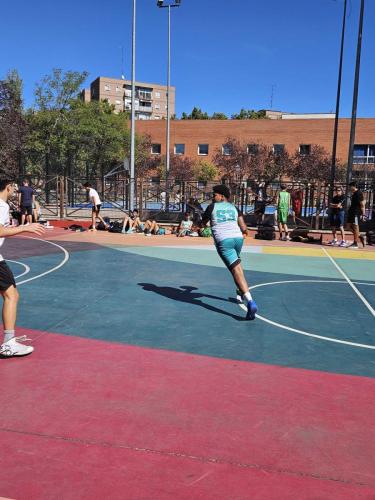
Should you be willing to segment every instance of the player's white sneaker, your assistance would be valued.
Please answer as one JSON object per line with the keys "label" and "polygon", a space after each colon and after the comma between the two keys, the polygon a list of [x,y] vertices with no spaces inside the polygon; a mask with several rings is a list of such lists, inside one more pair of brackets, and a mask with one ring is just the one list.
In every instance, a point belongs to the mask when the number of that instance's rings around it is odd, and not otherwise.
{"label": "player's white sneaker", "polygon": [[34,349],[32,346],[24,345],[21,342],[30,340],[25,335],[20,337],[14,337],[8,341],[3,343],[0,347],[0,355],[6,357],[20,356],[24,356],[32,353]]}
{"label": "player's white sneaker", "polygon": [[329,245],[333,246],[337,245],[337,239],[334,239],[328,243]]}

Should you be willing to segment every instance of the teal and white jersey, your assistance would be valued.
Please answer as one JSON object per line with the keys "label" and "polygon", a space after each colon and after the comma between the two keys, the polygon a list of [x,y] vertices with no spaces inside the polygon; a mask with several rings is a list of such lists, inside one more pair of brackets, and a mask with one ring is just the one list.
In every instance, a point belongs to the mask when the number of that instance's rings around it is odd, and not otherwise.
{"label": "teal and white jersey", "polygon": [[241,214],[234,205],[228,202],[216,202],[218,203],[213,203],[208,206],[202,218],[203,224],[207,224],[208,221],[210,221],[213,236],[216,242],[222,241],[229,238],[243,238],[243,235],[238,224],[237,219]]}

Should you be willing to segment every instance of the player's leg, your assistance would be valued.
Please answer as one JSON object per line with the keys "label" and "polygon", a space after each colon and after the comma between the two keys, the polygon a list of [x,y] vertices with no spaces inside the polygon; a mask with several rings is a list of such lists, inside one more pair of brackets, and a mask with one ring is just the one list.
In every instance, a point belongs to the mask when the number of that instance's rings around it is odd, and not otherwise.
{"label": "player's leg", "polygon": [[92,209],[92,220],[91,229],[92,231],[96,231],[96,206],[93,206]]}
{"label": "player's leg", "polygon": [[237,288],[241,294],[247,305],[248,310],[247,319],[255,319],[255,315],[257,308],[255,301],[252,298],[241,264],[240,254],[243,243],[243,238],[229,238],[217,243],[216,247],[219,255],[231,273]]}
{"label": "player's leg", "polygon": [[1,355],[6,356],[21,356],[29,354],[33,351],[33,347],[21,344],[20,341],[27,340],[26,337],[15,337],[15,328],[17,313],[17,308],[19,296],[15,283],[14,277],[11,271],[5,262],[3,260],[0,264],[0,294],[2,295],[3,299],[2,317],[4,329],[4,341],[0,348]]}

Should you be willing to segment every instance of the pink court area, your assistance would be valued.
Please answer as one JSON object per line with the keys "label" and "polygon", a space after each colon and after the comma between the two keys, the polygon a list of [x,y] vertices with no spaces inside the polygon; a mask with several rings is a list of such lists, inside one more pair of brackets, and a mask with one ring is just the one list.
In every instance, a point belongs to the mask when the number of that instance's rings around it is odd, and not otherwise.
{"label": "pink court area", "polygon": [[259,499],[274,500],[375,499],[375,444],[374,433],[375,411],[375,379],[228,360],[131,346],[44,332],[19,329],[19,334],[26,334],[33,339],[34,353],[27,358],[1,360],[2,384],[2,406],[0,425],[2,465],[0,469],[0,496],[17,500],[72,499]]}

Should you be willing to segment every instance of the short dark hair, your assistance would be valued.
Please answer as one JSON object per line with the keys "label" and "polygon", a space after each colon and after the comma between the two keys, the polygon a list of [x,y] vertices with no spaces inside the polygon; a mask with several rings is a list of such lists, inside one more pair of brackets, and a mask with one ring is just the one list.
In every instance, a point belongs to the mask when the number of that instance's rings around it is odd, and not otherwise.
{"label": "short dark hair", "polygon": [[91,183],[87,182],[82,185],[86,188],[89,187],[92,187]]}
{"label": "short dark hair", "polygon": [[280,188],[281,186],[281,189],[285,189],[288,187],[284,184],[281,184]]}
{"label": "short dark hair", "polygon": [[225,198],[229,199],[230,197],[230,192],[229,188],[225,185],[221,184],[222,185],[217,185],[213,187],[213,192],[219,194],[223,195]]}
{"label": "short dark hair", "polygon": [[6,178],[2,179],[0,179],[0,191],[4,191],[8,185],[13,184],[14,181]]}
{"label": "short dark hair", "polygon": [[349,186],[356,187],[357,189],[358,185],[357,187],[357,182],[355,181],[353,181],[349,183]]}

